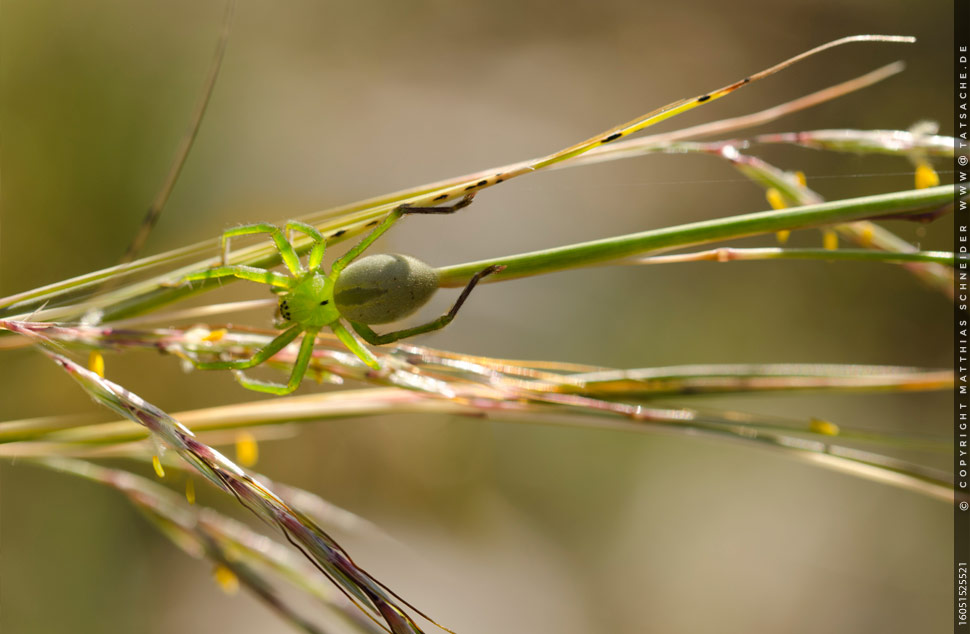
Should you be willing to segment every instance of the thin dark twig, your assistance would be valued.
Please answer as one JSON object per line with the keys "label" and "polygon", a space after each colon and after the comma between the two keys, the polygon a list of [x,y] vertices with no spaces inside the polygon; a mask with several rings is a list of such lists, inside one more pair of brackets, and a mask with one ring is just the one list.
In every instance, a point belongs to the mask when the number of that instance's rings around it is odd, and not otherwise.
{"label": "thin dark twig", "polygon": [[181,141],[176,157],[164,182],[162,187],[151,204],[136,234],[119,263],[124,264],[132,261],[144,245],[152,230],[157,223],[175,185],[197,136],[215,86],[223,61],[227,47],[231,30],[232,20],[238,0],[230,0],[227,6],[219,41],[205,82],[201,99],[197,105],[189,128]]}

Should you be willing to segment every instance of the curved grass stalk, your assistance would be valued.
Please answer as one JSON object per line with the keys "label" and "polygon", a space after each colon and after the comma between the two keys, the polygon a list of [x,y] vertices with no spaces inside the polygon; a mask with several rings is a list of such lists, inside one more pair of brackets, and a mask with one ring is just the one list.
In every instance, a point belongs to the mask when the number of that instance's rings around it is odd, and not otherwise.
{"label": "curved grass stalk", "polygon": [[[801,205],[821,203],[824,199],[806,186],[802,178],[783,171],[755,157],[743,155],[730,146],[725,146],[719,154],[730,161],[740,172],[766,189],[766,196],[771,189],[776,190],[785,204]],[[854,243],[869,249],[873,248],[894,253],[914,253],[918,248],[886,229],[868,220],[836,224],[834,230]],[[954,296],[954,261],[945,266],[941,263],[927,262],[901,262],[904,267],[929,286],[942,293],[952,300]]]}
{"label": "curved grass stalk", "polygon": [[952,204],[955,188],[949,184],[932,188],[899,192],[709,220],[551,249],[451,266],[438,269],[442,286],[456,287],[464,285],[477,272],[488,266],[500,264],[507,268],[484,279],[483,284],[616,261],[646,253],[786,230],[816,227],[893,214],[925,213]]}
{"label": "curved grass stalk", "polygon": [[909,253],[882,252],[863,249],[840,249],[836,250],[787,248],[772,247],[766,248],[737,248],[724,247],[691,253],[643,257],[630,260],[633,264],[663,264],[705,261],[723,262],[740,261],[785,260],[854,261],[866,262],[909,263],[934,263],[953,267],[956,258],[952,252],[929,251]]}
{"label": "curved grass stalk", "polygon": [[383,631],[371,621],[363,618],[361,612],[341,594],[321,581],[315,569],[282,545],[238,522],[207,508],[199,508],[160,484],[123,470],[106,468],[87,461],[66,458],[40,457],[30,461],[55,471],[87,479],[110,487],[120,492],[181,550],[196,558],[204,558],[231,571],[239,581],[286,621],[303,631],[318,634],[328,631],[310,622],[296,612],[275,590],[269,576],[273,575],[306,593],[356,631],[372,634]]}
{"label": "curved grass stalk", "polygon": [[[404,359],[384,358],[391,370],[382,380],[394,387],[298,397],[184,413],[178,417],[198,432],[404,411],[466,415],[544,423],[617,426],[674,433],[699,433],[772,447],[799,455],[826,454],[819,464],[920,491],[940,499],[946,477],[920,466],[834,443],[834,439],[940,450],[941,440],[840,428],[830,422],[773,420],[725,412],[647,407],[629,399],[659,395],[817,389],[857,390],[928,390],[953,388],[953,372],[879,366],[769,365],[694,366],[623,371],[596,369],[557,373],[550,367],[540,370],[506,361],[467,358],[404,345],[396,347]],[[0,448],[0,455],[17,456],[84,451],[92,444],[128,443],[146,438],[146,432],[126,423],[111,423],[72,429],[56,429],[46,420],[34,428],[22,423]],[[326,371],[362,379],[367,370],[349,354],[318,350],[315,361],[323,364]],[[84,339],[77,330],[68,337],[57,327],[40,323],[31,335],[52,341]],[[265,345],[251,335],[241,341],[226,334],[216,342],[225,352],[246,353],[245,345]],[[103,342],[132,341],[136,333],[100,333]],[[283,350],[274,361],[284,367],[294,361],[292,350]],[[167,332],[168,347],[171,351],[177,336]],[[146,345],[155,346],[156,331]],[[856,471],[848,463],[861,465]],[[189,340],[180,345],[197,345]],[[0,438],[6,427],[0,424]]]}
{"label": "curved grass stalk", "polygon": [[[368,217],[373,217],[373,211],[383,214],[402,201],[417,207],[439,204],[509,181],[513,178],[552,167],[645,129],[671,118],[724,97],[749,84],[768,77],[814,55],[833,48],[852,43],[915,43],[916,38],[907,36],[866,35],[854,35],[831,41],[785,60],[775,65],[718,89],[691,98],[678,100],[595,135],[585,140],[543,157],[507,166],[497,171],[489,170],[475,174],[463,181],[431,188],[423,193],[384,205],[376,205]],[[308,220],[315,224],[315,219],[312,215]]]}
{"label": "curved grass stalk", "polygon": [[[572,398],[568,395],[547,394],[543,403],[524,403],[500,399],[490,400],[466,390],[475,400],[474,412],[457,402],[433,411],[455,414],[473,414],[477,419],[485,416],[492,420],[516,423],[606,428],[642,432],[695,435],[699,434],[761,447],[850,475],[913,491],[943,501],[953,502],[952,484],[945,473],[896,458],[839,444],[830,432],[816,431],[823,428],[812,421],[801,423],[775,421],[736,413],[696,412],[679,420],[637,419],[635,407],[612,402],[603,402],[601,407],[590,406],[592,399]],[[276,407],[263,410],[263,424],[271,425],[290,420],[288,413],[291,399],[299,398],[303,400],[298,406],[305,414],[312,408],[317,410],[313,420],[321,420],[335,416],[329,407],[329,395],[314,395],[310,397],[284,397],[273,401]],[[31,443],[7,452],[0,446],[0,455],[33,457],[32,448],[45,455],[88,455],[83,444],[77,444],[67,435],[55,441],[42,441],[33,448]],[[893,444],[898,443],[910,448],[921,445],[928,449],[945,449],[944,442],[839,429],[836,435],[839,439]],[[383,388],[358,395],[363,412],[370,413],[371,406],[367,401],[389,396],[394,399],[399,390]],[[136,439],[137,435],[125,428],[124,433],[103,437],[124,441]],[[105,433],[107,426],[91,432]],[[344,417],[349,414],[345,410],[335,415]],[[117,453],[111,455],[131,455],[130,451]],[[121,428],[121,424],[108,424],[113,428]]]}
{"label": "curved grass stalk", "polygon": [[[583,412],[577,409],[584,403],[580,400],[561,399],[562,404],[570,405],[575,411],[566,411],[539,405],[525,405],[496,401],[490,406],[480,400],[475,417],[486,416],[492,420],[516,423],[606,428],[642,432],[695,435],[700,434],[762,447],[858,477],[914,491],[942,501],[953,501],[954,493],[947,475],[929,468],[870,451],[865,451],[835,443],[830,433],[812,432],[812,422],[805,422],[799,429],[789,420],[786,425],[775,421],[758,422],[758,417],[712,412],[699,413],[695,418],[678,423],[674,421],[633,421],[630,416],[604,417],[612,408],[606,407]],[[111,453],[89,452],[82,446],[69,441],[43,441],[19,447],[0,448],[0,455],[23,458],[41,455],[121,456],[132,455],[131,450]],[[945,450],[942,441],[839,430],[838,438],[890,444],[901,444],[910,449],[917,447],[933,450]],[[320,409],[315,419],[322,420],[331,417],[324,394],[311,399]],[[281,413],[267,413],[265,424],[274,424],[285,419],[288,403],[281,403]],[[469,413],[456,405],[451,414]],[[292,397],[278,399],[284,402]]]}
{"label": "curved grass stalk", "polygon": [[[50,320],[76,320],[86,313],[93,319],[113,320],[133,316],[199,291],[207,285],[175,288],[170,286],[187,274],[217,265],[216,257],[187,265],[188,258],[214,252],[217,240],[210,240],[169,252],[0,299],[0,316],[24,316],[43,307],[47,308],[43,318]],[[858,35],[839,39],[803,53],[718,90],[690,99],[680,100],[545,157],[517,163],[339,207],[302,218],[324,231],[349,236],[363,229],[368,221],[383,215],[403,203],[419,206],[435,205],[506,182],[512,178],[556,166],[681,113],[714,101],[748,84],[776,73],[801,60],[831,48],[854,42],[879,42],[912,43],[916,38],[900,36]],[[265,244],[235,251],[233,263],[266,268],[278,264],[278,256]],[[146,281],[133,282],[107,293],[90,296],[98,284],[108,279],[117,280],[136,272],[156,271],[163,266],[176,267]],[[835,87],[827,98],[832,98],[851,89],[858,89],[891,73],[887,70],[867,79],[853,80],[848,87]]]}
{"label": "curved grass stalk", "polygon": [[[623,370],[574,364],[540,363],[463,355],[400,342],[374,349],[388,365],[387,372],[374,374],[343,348],[335,335],[318,334],[314,348],[312,371],[336,379],[345,378],[407,388],[394,397],[368,398],[363,410],[354,391],[329,394],[334,415],[369,415],[389,410],[434,411],[415,394],[422,393],[453,399],[455,387],[470,382],[498,391],[502,386],[539,395],[546,393],[590,393],[603,389],[599,382],[621,382],[628,391],[633,380],[640,383],[630,394],[692,394],[707,392],[745,392],[784,389],[897,389],[909,391],[952,387],[953,372],[909,367],[844,364],[747,364],[701,365]],[[191,355],[208,355],[231,359],[244,358],[273,338],[272,331],[209,329],[200,327],[140,330],[95,326],[0,321],[0,325],[23,332],[27,340],[39,337],[54,344],[84,349],[121,350],[149,349],[180,357]],[[40,418],[32,423],[18,422],[0,424],[0,441],[10,442],[42,435],[62,433],[72,435],[71,425],[58,418]],[[201,413],[208,431],[261,423],[264,408],[272,409],[272,401],[259,406],[248,405],[218,407],[222,415],[217,419]],[[299,346],[292,343],[272,357],[271,366],[289,372]],[[197,428],[196,411],[181,414]],[[293,420],[303,420],[299,410],[289,410],[287,416]]]}
{"label": "curved grass stalk", "polygon": [[[500,264],[507,268],[482,280],[487,283],[608,263],[652,252],[765,233],[843,223],[868,217],[932,212],[952,202],[954,189],[950,184],[932,188],[906,191],[715,219],[528,253],[446,267],[437,269],[442,287],[464,286],[474,274],[489,266]],[[155,279],[123,287],[80,305],[44,309],[42,317],[52,320],[75,320],[96,307],[100,322],[129,318],[195,293],[217,287],[214,283],[172,287],[164,280],[178,280],[191,270],[197,270],[196,264]],[[271,249],[261,246],[241,250],[241,260],[250,266],[271,267],[278,256],[268,254]],[[268,253],[261,259],[252,259],[247,255],[255,250]]]}
{"label": "curved grass stalk", "polygon": [[674,131],[625,140],[592,150],[579,157],[565,161],[552,168],[553,169],[604,162],[623,157],[634,157],[656,152],[673,143],[716,135],[723,135],[772,122],[790,114],[815,106],[873,85],[903,71],[906,67],[903,62],[897,61],[853,79],[755,113],[679,129]]}
{"label": "curved grass stalk", "polygon": [[[906,130],[872,130],[832,129],[800,132],[762,134],[754,137],[724,140],[720,142],[744,149],[755,144],[773,145],[786,144],[820,150],[858,154],[877,154],[906,157],[913,153],[920,153],[927,157],[952,158],[955,152],[955,138],[941,135],[932,135]],[[558,167],[594,164],[622,158],[631,158],[662,152],[678,152],[689,151],[683,142],[715,134],[724,134],[775,120],[779,117],[815,104],[814,94],[801,99],[749,115],[686,128],[676,131],[629,140],[596,150],[562,163]]]}
{"label": "curved grass stalk", "polygon": [[[767,392],[821,391],[830,392],[933,391],[953,388],[952,371],[901,367],[818,364],[763,364],[699,365],[629,370],[599,369],[595,371],[557,375],[504,364],[502,372],[482,366],[477,370],[477,386],[471,382],[474,364],[466,361],[462,369],[470,384],[452,388],[455,393],[450,399],[426,398],[437,395],[386,387],[314,394],[180,412],[172,415],[193,431],[208,438],[216,432],[387,414],[412,413],[477,416],[514,393],[517,398],[540,402],[555,394],[571,394],[594,398],[627,399]],[[126,421],[77,424],[71,418],[0,422],[0,455],[38,455],[30,447],[3,449],[2,444],[45,442],[94,447],[138,442],[151,437],[147,429]],[[771,423],[772,428],[820,436],[853,437],[855,429],[820,430],[810,421],[788,420]],[[435,372],[435,365],[447,369],[447,358],[435,358],[438,352],[425,349],[422,354],[428,369],[413,368],[413,372]],[[893,444],[898,435],[867,434],[865,439]],[[694,417],[693,410],[684,409],[676,421]],[[746,422],[756,425],[765,423],[753,418]],[[223,436],[225,442],[232,442],[232,436]],[[530,412],[523,401],[522,413]],[[730,425],[739,422],[732,414]]]}
{"label": "curved grass stalk", "polygon": [[870,130],[831,129],[800,132],[763,134],[755,137],[752,142],[762,144],[791,144],[813,149],[860,154],[882,154],[899,156],[917,152],[929,156],[944,158],[954,158],[956,145],[953,137],[900,130]]}
{"label": "curved grass stalk", "polygon": [[53,343],[34,333],[42,345],[41,349],[83,387],[96,402],[144,426],[217,487],[233,495],[240,503],[269,524],[278,527],[290,543],[299,550],[358,607],[385,630],[394,634],[419,634],[423,631],[406,610],[411,610],[441,629],[448,631],[401,599],[375,578],[357,566],[346,552],[305,514],[292,507],[267,487],[254,479],[220,453],[197,440],[193,433],[176,420],[122,387],[104,379],[50,349]]}
{"label": "curved grass stalk", "polygon": [[[775,189],[786,206],[799,206],[819,204],[825,200],[793,173],[779,169],[756,157],[743,154],[738,150],[750,144],[744,140],[731,140],[708,143],[686,142],[673,140],[660,144],[645,144],[643,139],[637,139],[621,149],[621,154],[629,157],[657,152],[674,153],[696,153],[713,155],[727,160],[746,177],[767,190]],[[862,247],[879,249],[892,253],[911,253],[917,250],[914,246],[885,228],[865,220],[834,225],[835,231]],[[870,136],[872,145],[881,144],[884,153],[891,153],[906,158],[941,144],[940,139],[945,139],[949,144],[951,157],[955,140],[948,137],[933,137],[900,131],[901,140],[893,141],[893,131],[876,131]],[[952,262],[946,263],[910,261],[897,260],[930,286],[953,299],[953,277]],[[603,148],[590,162],[598,162],[597,156],[602,156],[605,161],[615,154],[607,153],[617,148]],[[951,264],[950,269],[940,264]],[[576,160],[585,162],[585,156]]]}

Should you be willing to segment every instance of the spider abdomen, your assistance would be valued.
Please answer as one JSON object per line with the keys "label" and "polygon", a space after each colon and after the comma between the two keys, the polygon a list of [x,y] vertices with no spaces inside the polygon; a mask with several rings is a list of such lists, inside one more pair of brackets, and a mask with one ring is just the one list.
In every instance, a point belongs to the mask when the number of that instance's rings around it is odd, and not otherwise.
{"label": "spider abdomen", "polygon": [[397,254],[379,254],[365,257],[354,262],[341,272],[334,286],[334,298],[341,315],[351,321],[366,324],[382,324],[392,322],[412,314],[427,302],[439,286],[437,273],[432,267],[414,257]]}

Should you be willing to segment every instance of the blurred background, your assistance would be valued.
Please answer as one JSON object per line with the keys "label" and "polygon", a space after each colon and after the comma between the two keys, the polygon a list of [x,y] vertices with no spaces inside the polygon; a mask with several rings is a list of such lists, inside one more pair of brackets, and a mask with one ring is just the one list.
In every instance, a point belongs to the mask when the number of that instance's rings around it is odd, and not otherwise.
{"label": "blurred background", "polygon": [[[423,416],[399,416],[304,425],[298,438],[264,444],[258,469],[277,480],[309,489],[379,524],[390,538],[337,533],[356,561],[422,610],[458,632],[935,632],[949,627],[952,514],[947,504],[811,466],[762,449],[705,439]],[[770,2],[545,2],[532,0],[255,2],[241,1],[222,72],[194,151],[145,253],[151,254],[214,237],[234,222],[285,220],[328,207],[547,153],[666,103],[714,89],[830,39],[859,32],[916,35],[917,45],[855,45],[837,49],[666,124],[661,130],[752,112],[903,59],[908,70],[877,86],[758,129],[765,132],[841,128],[907,128],[920,119],[935,119],[951,134],[950,5],[875,0]],[[0,26],[0,120],[3,132],[0,297],[112,265],[121,256],[165,176],[196,102],[218,38],[225,2],[6,0]],[[472,354],[634,368],[691,363],[762,362],[874,363],[949,367],[950,303],[897,267],[859,263],[768,262],[589,269],[481,287],[449,328],[419,340],[425,345]],[[226,597],[211,580],[208,566],[183,555],[114,492],[23,464],[0,463],[0,630],[13,633],[261,632],[285,630],[272,613],[247,596]],[[450,218],[409,218],[383,238],[376,249],[409,253],[440,266],[767,208],[762,191],[713,158],[672,154],[529,176],[483,193],[472,207]],[[944,393],[679,399],[668,402],[826,420],[855,427],[947,434],[950,397]],[[107,376],[170,412],[255,399],[223,372],[184,374],[173,358],[134,353],[107,357]],[[0,392],[2,420],[75,413],[111,420],[50,362],[28,349],[2,352]],[[757,154],[783,168],[803,170],[815,190],[831,199],[911,188],[911,166],[901,158],[840,156],[789,148],[762,148]],[[951,231],[946,218],[928,227],[889,222],[900,235],[929,249],[950,249]],[[265,297],[262,287],[238,284],[206,299]],[[234,503],[203,490],[199,499],[242,518]],[[267,327],[272,315],[247,312],[239,320]],[[791,244],[817,247],[818,232],[802,232]],[[426,316],[454,299],[444,292]]]}

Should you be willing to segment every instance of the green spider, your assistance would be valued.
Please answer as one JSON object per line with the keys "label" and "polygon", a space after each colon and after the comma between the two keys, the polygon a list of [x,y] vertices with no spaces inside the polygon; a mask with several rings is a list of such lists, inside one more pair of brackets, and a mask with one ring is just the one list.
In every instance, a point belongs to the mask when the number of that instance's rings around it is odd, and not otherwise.
{"label": "green spider", "polygon": [[[484,277],[506,267],[499,265],[487,267],[472,277],[449,312],[423,325],[382,334],[375,333],[368,325],[388,323],[410,315],[427,302],[439,286],[437,273],[432,267],[410,256],[381,254],[357,259],[371,244],[403,216],[409,214],[448,214],[467,206],[473,201],[470,194],[452,205],[436,207],[413,207],[402,205],[393,210],[373,231],[335,262],[329,274],[321,271],[326,239],[317,229],[303,222],[291,221],[284,226],[287,233],[301,232],[313,240],[305,269],[283,229],[268,223],[248,224],[229,229],[222,234],[222,266],[185,276],[182,282],[233,277],[270,285],[278,292],[283,332],[248,359],[205,362],[189,357],[196,368],[241,370],[254,367],[270,359],[303,333],[303,339],[289,379],[285,385],[248,378],[241,372],[235,372],[236,379],[247,389],[282,395],[293,392],[300,384],[309,364],[317,334],[324,327],[330,328],[340,341],[370,368],[380,369],[379,362],[357,337],[344,326],[341,319],[345,319],[357,334],[370,344],[380,345],[443,328],[450,323],[476,284]],[[262,233],[270,234],[291,276],[255,267],[226,264],[230,237]]]}

